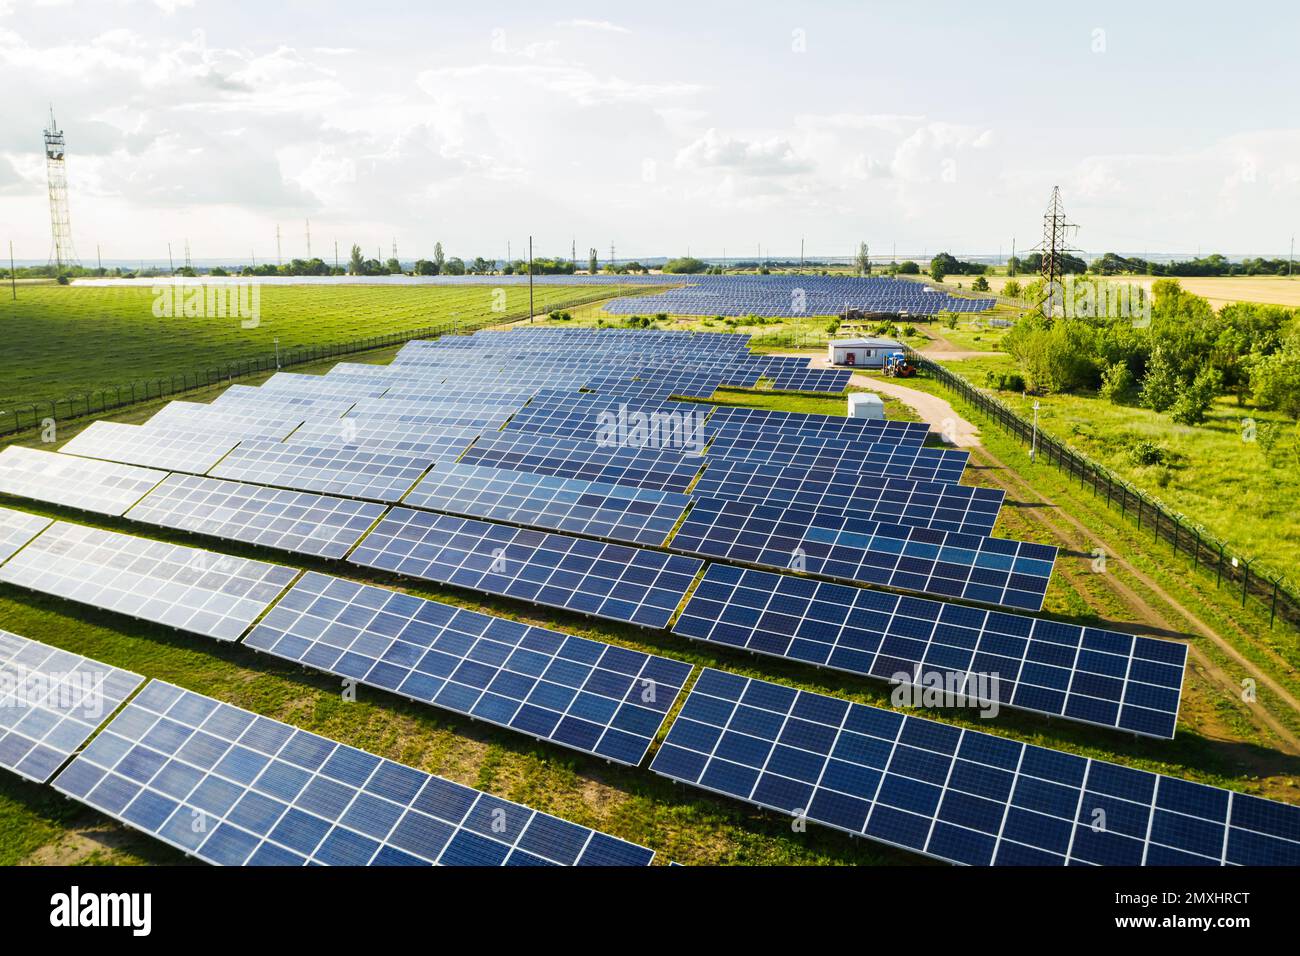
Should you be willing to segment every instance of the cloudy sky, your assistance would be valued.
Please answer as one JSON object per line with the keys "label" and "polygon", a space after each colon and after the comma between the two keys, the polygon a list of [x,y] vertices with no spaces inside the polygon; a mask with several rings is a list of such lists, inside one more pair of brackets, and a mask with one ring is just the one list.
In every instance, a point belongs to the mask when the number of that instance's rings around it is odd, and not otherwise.
{"label": "cloudy sky", "polygon": [[273,258],[278,223],[285,257],[305,254],[304,221],[310,218],[314,253],[332,257],[333,242],[415,258],[440,239],[451,255],[519,256],[530,231],[540,256],[615,244],[618,256],[795,254],[804,235],[810,255],[848,255],[860,239],[879,253],[995,253],[1034,245],[1050,188],[1059,182],[1085,251],[1284,252],[1300,221],[1300,126],[1293,105],[1300,75],[1294,7],[1267,1],[1234,18],[1217,3],[1100,3],[1039,6],[1010,21],[996,5],[730,2],[429,4],[154,0],[0,0],[0,222],[22,259],[46,259],[50,243],[41,133],[51,102],[67,138],[73,233],[81,258],[161,258],[188,239],[195,258]]}

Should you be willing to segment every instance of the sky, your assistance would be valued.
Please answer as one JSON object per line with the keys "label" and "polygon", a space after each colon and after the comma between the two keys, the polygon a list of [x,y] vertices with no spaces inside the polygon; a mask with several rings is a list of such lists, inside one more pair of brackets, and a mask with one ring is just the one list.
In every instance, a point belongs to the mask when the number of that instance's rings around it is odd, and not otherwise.
{"label": "sky", "polygon": [[0,242],[12,239],[18,259],[47,259],[50,233],[42,134],[51,104],[66,136],[72,234],[80,259],[162,259],[188,242],[194,259],[274,260],[278,224],[284,259],[312,252],[328,260],[356,241],[368,255],[429,256],[436,240],[453,256],[521,257],[530,233],[538,256],[617,252],[615,256],[798,256],[848,256],[865,240],[874,256],[1021,253],[1040,241],[1043,207],[1057,184],[1083,251],[1285,254],[1300,225],[1300,122],[1292,105],[1300,84],[1299,27],[1292,3],[1262,2],[1238,18],[1220,4],[1145,2],[1045,5],[1008,19],[1007,6],[963,3],[732,2],[419,4],[178,0],[0,0]]}

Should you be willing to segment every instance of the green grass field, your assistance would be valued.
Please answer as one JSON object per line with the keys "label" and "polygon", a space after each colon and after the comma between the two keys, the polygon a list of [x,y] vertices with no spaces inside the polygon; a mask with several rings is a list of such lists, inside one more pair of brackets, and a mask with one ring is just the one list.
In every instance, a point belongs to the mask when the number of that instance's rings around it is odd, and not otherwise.
{"label": "green grass field", "polygon": [[[1260,559],[1261,565],[1300,583],[1300,524],[1296,523],[1294,503],[1300,495],[1300,457],[1290,443],[1298,437],[1294,423],[1280,413],[1239,405],[1233,397],[1218,398],[1206,422],[1198,426],[1177,425],[1165,414],[1131,404],[1115,404],[1092,393],[1026,396],[1018,392],[991,392],[1021,415],[1032,419],[1034,401],[1039,403],[1039,423],[1044,432],[1064,441],[1243,553]],[[994,355],[951,361],[946,367],[984,388],[987,373],[1015,372],[1018,366],[1009,355]],[[1148,465],[1135,458],[1134,448],[1144,441],[1161,450],[1166,461]],[[1260,432],[1276,428],[1279,438],[1270,450],[1258,439]],[[921,379],[916,386],[948,396],[941,384]],[[1254,441],[1244,422],[1255,421]]]}
{"label": "green grass field", "polygon": [[[301,346],[336,344],[452,322],[469,329],[504,317],[529,314],[527,286],[337,286],[313,285],[266,286],[261,289],[260,321],[255,328],[244,328],[238,318],[156,318],[153,313],[154,294],[148,286],[82,287],[47,284],[20,289],[17,300],[0,299],[0,324],[5,344],[0,353],[0,408],[41,399],[54,399],[91,389],[224,365],[228,361],[273,354],[277,337],[282,352]],[[534,303],[538,312],[598,301],[620,293],[616,287],[536,286]]]}

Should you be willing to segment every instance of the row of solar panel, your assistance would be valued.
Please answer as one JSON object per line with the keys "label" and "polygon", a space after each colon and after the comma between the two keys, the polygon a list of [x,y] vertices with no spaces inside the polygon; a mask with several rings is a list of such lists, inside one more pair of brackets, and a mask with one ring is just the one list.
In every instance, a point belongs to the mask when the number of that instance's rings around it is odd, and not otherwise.
{"label": "row of solar panel", "polygon": [[164,682],[152,681],[132,699],[145,680],[140,676],[0,629],[0,715],[0,765],[37,784],[52,781],[56,790],[208,863],[223,865],[649,865],[652,850],[260,716]]}

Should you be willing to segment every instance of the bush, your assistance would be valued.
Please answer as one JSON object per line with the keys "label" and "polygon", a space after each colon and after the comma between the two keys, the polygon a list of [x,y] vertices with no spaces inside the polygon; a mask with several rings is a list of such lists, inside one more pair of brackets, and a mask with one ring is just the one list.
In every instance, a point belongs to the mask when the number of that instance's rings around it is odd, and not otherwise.
{"label": "bush", "polygon": [[1149,466],[1165,464],[1167,460],[1167,454],[1164,448],[1151,441],[1142,440],[1135,443],[1129,450],[1129,457],[1133,464],[1140,466]]}
{"label": "bush", "polygon": [[1025,381],[1023,376],[1017,372],[1007,373],[997,373],[991,370],[986,373],[986,387],[1002,391],[1025,392]]}
{"label": "bush", "polygon": [[984,292],[989,291],[989,284],[987,280],[984,276],[979,276],[972,282],[971,291]]}
{"label": "bush", "polygon": [[1019,282],[1013,279],[1011,279],[1004,284],[1002,291],[1002,295],[1009,298],[1018,298],[1021,294],[1023,290]]}
{"label": "bush", "polygon": [[1187,425],[1194,425],[1203,423],[1223,380],[1220,372],[1214,369],[1203,369],[1190,384],[1185,384],[1180,387],[1172,407],[1171,416],[1176,423]]}
{"label": "bush", "polygon": [[1131,389],[1134,383],[1133,376],[1126,362],[1115,362],[1107,367],[1102,374],[1102,381],[1099,394],[1113,403],[1119,403]]}
{"label": "bush", "polygon": [[904,337],[915,336],[917,332],[916,328],[910,324],[903,327],[902,334]]}

